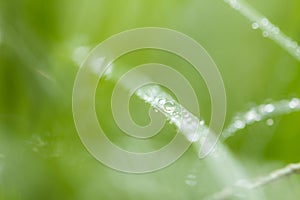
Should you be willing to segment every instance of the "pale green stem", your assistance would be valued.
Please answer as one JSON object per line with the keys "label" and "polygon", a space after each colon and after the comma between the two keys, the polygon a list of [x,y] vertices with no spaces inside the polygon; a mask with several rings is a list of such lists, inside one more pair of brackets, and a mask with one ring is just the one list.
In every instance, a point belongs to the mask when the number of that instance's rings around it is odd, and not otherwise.
{"label": "pale green stem", "polygon": [[264,16],[260,13],[254,8],[245,1],[243,0],[222,0],[231,6],[234,9],[244,16],[251,22],[252,22],[252,28],[255,29],[260,29],[263,31],[263,35],[264,37],[268,37],[274,41],[286,51],[299,61],[300,61],[300,48],[297,42],[293,40],[282,32],[278,27],[273,24]]}

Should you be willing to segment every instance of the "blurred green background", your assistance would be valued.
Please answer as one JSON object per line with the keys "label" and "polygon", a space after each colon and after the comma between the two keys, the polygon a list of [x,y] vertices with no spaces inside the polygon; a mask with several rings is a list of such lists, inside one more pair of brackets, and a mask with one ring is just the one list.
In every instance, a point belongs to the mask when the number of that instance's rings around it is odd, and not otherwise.
{"label": "blurred green background", "polygon": [[[77,134],[72,116],[72,88],[80,62],[89,50],[108,37],[125,30],[140,27],[153,26],[169,28],[179,31],[193,38],[204,47],[215,61],[223,77],[227,92],[228,104],[227,124],[236,113],[247,109],[254,105],[294,97],[300,97],[300,63],[270,39],[262,37],[261,31],[252,29],[249,21],[220,0],[154,0],[150,1],[142,0],[89,0],[85,1],[73,0],[49,1],[27,0],[0,0],[0,200],[70,199],[74,200],[125,199],[202,199],[224,187],[203,161],[197,159],[197,153],[191,148],[174,164],[157,172],[139,175],[121,173],[108,168],[97,161],[86,151]],[[247,127],[225,142],[235,157],[252,177],[258,176],[291,162],[300,161],[300,112],[274,118],[274,125],[270,127],[263,122]],[[167,123],[160,136],[153,139],[150,144],[125,137],[113,121],[109,105],[114,82],[102,79],[99,84],[96,99],[97,114],[103,128],[112,133],[109,138],[123,148],[131,150],[147,150],[162,146],[171,139],[176,130],[174,126]],[[204,81],[194,73],[187,64],[175,56],[166,53],[149,50],[131,53],[116,63],[114,68],[119,75],[136,65],[149,62],[159,62],[173,66],[187,76],[197,92],[200,107],[204,118],[209,122],[210,112],[210,101]],[[267,0],[263,1],[252,0],[248,2],[265,15],[284,32],[295,40],[300,42],[300,0]],[[293,176],[264,187],[267,199],[300,199],[300,177]],[[144,124],[148,122],[147,111],[150,107],[136,97],[131,100],[131,112],[137,123]]]}

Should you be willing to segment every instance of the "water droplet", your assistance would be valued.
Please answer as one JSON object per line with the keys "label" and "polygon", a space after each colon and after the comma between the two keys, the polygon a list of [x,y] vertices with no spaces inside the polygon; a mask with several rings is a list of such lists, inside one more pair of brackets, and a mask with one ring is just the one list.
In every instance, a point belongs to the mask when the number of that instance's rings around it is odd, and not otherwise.
{"label": "water droplet", "polygon": [[293,109],[297,107],[297,105],[298,107],[300,103],[299,99],[295,98],[293,98],[289,103],[289,107]]}
{"label": "water droplet", "polygon": [[249,123],[255,121],[259,121],[261,118],[260,114],[259,116],[258,113],[254,110],[249,110],[251,111],[247,112],[245,118],[246,116],[246,119]]}
{"label": "water droplet", "polygon": [[285,43],[286,47],[290,47],[291,45],[291,39],[290,38],[286,38],[286,42]]}
{"label": "water droplet", "polygon": [[72,59],[79,67],[83,61],[88,54],[90,50],[90,48],[86,46],[81,46],[77,47],[74,51],[72,55]]}
{"label": "water droplet", "polygon": [[236,120],[234,123],[235,128],[239,129],[243,129],[244,128],[246,124],[242,121],[240,120]]}
{"label": "water droplet", "polygon": [[205,122],[204,120],[200,120],[199,125],[202,126],[206,123]]}
{"label": "water droplet", "polygon": [[268,105],[261,105],[259,108],[259,110],[262,114],[269,113],[273,112],[275,110],[275,106],[271,104],[266,104]]}
{"label": "water droplet", "polygon": [[272,104],[268,104],[264,106],[264,111],[268,113],[270,113],[274,111],[275,110],[275,106]]}
{"label": "water droplet", "polygon": [[196,186],[197,185],[197,181],[193,180],[186,180],[185,183],[190,186]]}
{"label": "water droplet", "polygon": [[166,102],[163,106],[164,110],[169,113],[173,113],[176,107],[175,106],[174,102],[170,101]]}
{"label": "water droplet", "polygon": [[273,31],[274,34],[279,34],[280,33],[280,29],[277,27],[273,27],[272,31]]}
{"label": "water droplet", "polygon": [[106,69],[104,73],[105,78],[106,76],[106,79],[110,79],[112,75],[113,67],[113,65],[111,65],[107,68]]}
{"label": "water droplet", "polygon": [[158,99],[156,100],[158,103],[159,104],[163,106],[166,102],[166,100],[164,99]]}
{"label": "water droplet", "polygon": [[239,10],[241,8],[240,3],[239,5],[236,1],[236,3],[232,5],[233,8],[237,10]]}
{"label": "water droplet", "polygon": [[267,119],[266,123],[268,126],[272,126],[274,124],[274,120],[272,119]]}
{"label": "water droplet", "polygon": [[259,28],[259,24],[255,22],[256,23],[252,23],[252,29],[258,29]]}
{"label": "water droplet", "polygon": [[262,25],[264,26],[268,26],[269,22],[270,21],[266,18],[263,18],[261,21]]}
{"label": "water droplet", "polygon": [[182,109],[181,113],[183,118],[188,118],[190,114],[189,113],[187,110],[183,109]]}
{"label": "water droplet", "polygon": [[105,58],[103,57],[98,57],[100,58],[93,59],[90,64],[91,67],[93,72],[98,75],[102,75],[101,74],[105,66]]}
{"label": "water droplet", "polygon": [[153,102],[153,97],[145,95],[144,97],[143,95],[143,99],[147,102]]}
{"label": "water droplet", "polygon": [[298,43],[294,41],[291,43],[291,47],[293,48],[297,48],[298,47]]}
{"label": "water droplet", "polygon": [[194,134],[189,134],[186,136],[188,140],[188,141],[192,142],[196,142],[199,141],[200,137],[200,135],[196,133],[192,133]]}
{"label": "water droplet", "polygon": [[157,113],[158,111],[156,108],[152,109],[155,110],[153,111]]}
{"label": "water droplet", "polygon": [[191,179],[195,179],[197,177],[193,174],[189,174],[187,177]]}
{"label": "water droplet", "polygon": [[187,177],[187,179],[185,181],[186,184],[190,186],[196,186],[197,184],[196,176],[193,174],[189,174]]}
{"label": "water droplet", "polygon": [[263,37],[268,37],[269,35],[270,34],[266,31],[263,31],[263,35],[262,33]]}
{"label": "water droplet", "polygon": [[248,188],[249,190],[252,186],[252,184],[248,181],[250,180],[241,179],[237,181],[235,185],[243,188]]}
{"label": "water droplet", "polygon": [[187,121],[188,123],[192,121],[192,117],[189,116],[189,117],[185,119],[186,123]]}

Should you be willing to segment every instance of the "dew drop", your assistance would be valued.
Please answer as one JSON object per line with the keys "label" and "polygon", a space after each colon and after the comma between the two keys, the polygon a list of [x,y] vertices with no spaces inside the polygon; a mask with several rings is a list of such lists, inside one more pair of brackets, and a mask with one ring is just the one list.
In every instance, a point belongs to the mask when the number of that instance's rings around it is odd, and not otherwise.
{"label": "dew drop", "polygon": [[274,120],[272,119],[268,119],[267,118],[266,123],[268,126],[272,126],[274,124]]}
{"label": "dew drop", "polygon": [[256,23],[252,23],[252,29],[254,29],[254,30],[259,28],[259,24],[255,22]]}
{"label": "dew drop", "polygon": [[189,116],[184,120],[189,123],[190,122],[192,121],[192,117]]}
{"label": "dew drop", "polygon": [[194,179],[197,177],[193,174],[189,174],[187,177],[187,178]]}
{"label": "dew drop", "polygon": [[268,37],[269,35],[270,34],[266,31],[263,31],[263,35],[262,33],[263,37]]}
{"label": "dew drop", "polygon": [[200,135],[196,133],[192,133],[194,134],[189,134],[186,136],[188,140],[188,141],[192,142],[196,142],[199,141],[200,137]]}
{"label": "dew drop", "polygon": [[259,115],[258,114],[255,110],[251,110],[245,114],[247,115],[245,116],[247,121],[249,122],[258,121],[261,119],[261,116]]}
{"label": "dew drop", "polygon": [[156,108],[152,109],[155,110],[153,111],[157,113],[158,111]]}
{"label": "dew drop", "polygon": [[291,43],[291,47],[293,48],[297,48],[298,47],[298,43],[294,41]]}
{"label": "dew drop", "polygon": [[202,126],[206,123],[205,122],[204,120],[200,120],[199,125]]}
{"label": "dew drop", "polygon": [[170,101],[166,102],[163,106],[164,110],[169,113],[173,113],[176,107],[175,106],[174,102]]}
{"label": "dew drop", "polygon": [[158,99],[158,104],[162,105],[163,106],[166,102],[166,100],[164,99]]}
{"label": "dew drop", "polygon": [[234,123],[235,128],[239,129],[243,129],[244,128],[246,124],[242,121],[240,120],[236,120]]}
{"label": "dew drop", "polygon": [[193,174],[189,174],[187,177],[186,181],[185,179],[185,184],[189,185],[190,186],[196,186],[197,184],[196,176]]}
{"label": "dew drop", "polygon": [[91,67],[93,72],[97,75],[101,75],[101,73],[103,69],[103,67],[105,63],[105,59],[104,57],[101,57],[97,58],[91,61],[90,65]]}
{"label": "dew drop", "polygon": [[143,99],[147,102],[153,102],[153,97],[145,95],[144,95]]}
{"label": "dew drop", "polygon": [[297,107],[297,105],[298,107],[300,103],[299,99],[293,98],[289,103],[289,107],[293,109]]}
{"label": "dew drop", "polygon": [[270,21],[266,18],[263,18],[261,21],[262,25],[264,26],[268,26],[269,22]]}
{"label": "dew drop", "polygon": [[[74,51],[72,55],[72,60],[77,64],[78,64],[79,67],[83,61],[88,54],[90,50],[90,48],[86,46],[80,46],[78,47],[74,50]],[[1,42],[1,37],[0,40]]]}
{"label": "dew drop", "polygon": [[268,104],[264,106],[264,111],[268,113],[270,113],[274,111],[275,110],[275,106],[272,104]]}
{"label": "dew drop", "polygon": [[280,33],[280,29],[277,27],[273,27],[273,30],[274,34],[279,34]]}
{"label": "dew drop", "polygon": [[232,7],[237,10],[240,10],[241,6],[237,3],[235,3]]}

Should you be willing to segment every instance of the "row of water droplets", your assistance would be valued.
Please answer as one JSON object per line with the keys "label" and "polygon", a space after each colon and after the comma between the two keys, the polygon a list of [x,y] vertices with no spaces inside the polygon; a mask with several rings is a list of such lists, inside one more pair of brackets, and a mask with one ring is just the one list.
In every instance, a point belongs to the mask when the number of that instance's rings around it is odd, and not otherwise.
{"label": "row of water droplets", "polygon": [[223,0],[228,4],[234,9],[238,11],[252,22],[252,28],[255,29],[260,29],[262,32],[263,37],[268,37],[274,41],[299,61],[300,61],[300,47],[297,42],[292,39],[284,34],[280,29],[280,28],[276,26],[272,23],[265,17],[262,15],[256,10],[244,1],[242,0]]}
{"label": "row of water droplets", "polygon": [[[164,114],[171,124],[174,124],[186,137],[190,142],[196,142],[201,141],[202,144],[206,138],[210,128],[206,126],[204,120],[200,120],[192,114],[181,105],[175,101],[172,97],[160,89],[160,87],[156,85],[151,86],[146,86],[136,91],[136,93],[140,98],[144,100],[148,103],[155,109],[160,112]],[[243,113],[240,113],[235,116],[229,126],[223,131],[222,135],[223,139],[227,138],[234,135],[237,131],[243,129],[248,125],[262,121],[266,121],[267,126],[272,126],[274,123],[273,117],[279,116],[284,114],[288,114],[292,112],[300,111],[300,98],[293,98],[289,100],[283,100],[271,103],[261,105],[253,107],[249,110]]]}
{"label": "row of water droplets", "polygon": [[[197,142],[201,139],[204,143],[205,135],[209,133],[209,128],[205,124],[204,120],[200,120],[172,98],[172,97],[161,89],[160,86],[152,84],[142,87],[135,92],[137,96],[146,102],[150,104],[153,109],[158,112],[159,111],[164,115],[170,123],[175,125],[181,133],[183,133],[187,140],[191,142]],[[80,66],[86,56],[87,56],[90,49],[88,46],[78,46],[74,51],[72,57],[73,61]],[[104,74],[105,78],[114,80],[117,78],[113,76],[113,66],[112,64]],[[94,68],[101,67],[103,58],[101,58],[94,61],[96,67],[92,68],[94,72]],[[101,59],[101,62],[97,61]],[[136,75],[139,76],[139,74]]]}
{"label": "row of water droplets", "polygon": [[[136,95],[150,105],[155,111],[160,112],[165,116],[170,123],[175,125],[180,132],[186,137],[188,141],[192,142],[194,147],[201,158],[201,149],[205,144],[210,143],[210,138],[213,137],[213,131],[205,124],[204,120],[201,120],[191,113],[176,101],[159,86],[154,84],[144,86],[137,90],[136,89],[135,95]],[[238,178],[247,176],[242,167],[235,159],[230,152],[222,143],[218,143],[215,149],[205,161],[209,168],[213,170],[215,177],[221,185],[227,185]],[[194,172],[186,174],[184,182],[188,187],[196,187],[198,184],[197,174]],[[103,75],[109,80],[117,81],[118,77],[113,75],[114,68],[113,68]],[[77,50],[79,51],[86,52],[85,48]]]}
{"label": "row of water droplets", "polygon": [[237,131],[243,129],[248,125],[250,125],[256,122],[258,122],[266,120],[266,124],[270,126],[271,126],[275,123],[274,122],[272,118],[273,117],[281,115],[286,114],[300,110],[300,99],[296,98],[294,98],[290,100],[283,100],[267,104],[263,104],[258,106],[253,107],[249,110],[247,112],[241,113],[235,116],[230,125],[224,130],[222,135],[224,139],[234,135]]}
{"label": "row of water droplets", "polygon": [[[141,88],[136,91],[136,95],[151,105],[151,107],[164,114],[171,124],[174,124],[187,139],[194,144],[194,147],[199,151],[202,146],[204,146],[211,141],[211,137],[213,137],[213,133],[208,126],[206,126],[204,121],[199,119],[174,100],[170,95],[166,93],[157,85],[149,85]],[[240,165],[231,154],[229,150],[225,146],[220,143],[218,143],[213,150],[210,155],[210,156],[205,159],[207,165],[213,170],[216,177],[220,183],[220,184],[225,185],[238,178],[243,177],[248,177]],[[198,183],[197,176],[198,175],[194,172],[187,174],[184,181],[185,184],[190,187],[196,187]]]}
{"label": "row of water droplets", "polygon": [[189,186],[193,186],[192,187],[197,185],[198,184],[197,177],[194,173],[191,173],[187,175],[185,180],[185,184]]}
{"label": "row of water droplets", "polygon": [[148,85],[141,88],[136,91],[136,95],[152,106],[156,111],[160,111],[169,121],[170,123],[175,125],[185,136],[190,142],[196,142],[205,138],[204,136],[208,133],[209,128],[205,124],[204,120],[200,120],[186,109],[180,104],[176,101],[168,94],[161,89],[158,85]]}
{"label": "row of water droplets", "polygon": [[[165,92],[157,85],[147,85],[137,90],[135,93],[141,99],[150,104],[153,109],[160,112],[168,119],[170,123],[175,125],[184,136],[191,142],[193,142],[194,146],[199,150],[198,146],[201,146],[212,132],[202,119],[200,120],[181,105],[173,99],[170,95]],[[222,185],[227,185],[233,180],[242,177],[246,177],[246,173],[241,166],[235,159],[230,152],[225,146],[220,143],[218,144],[212,153],[211,156],[207,157],[206,162],[210,168],[214,171],[215,176]],[[195,187],[198,183],[197,182],[197,175],[194,173],[189,173],[185,178],[185,184],[191,187]],[[116,80],[112,73],[113,69],[111,69],[105,76],[111,80]],[[290,105],[296,105],[295,102]]]}

